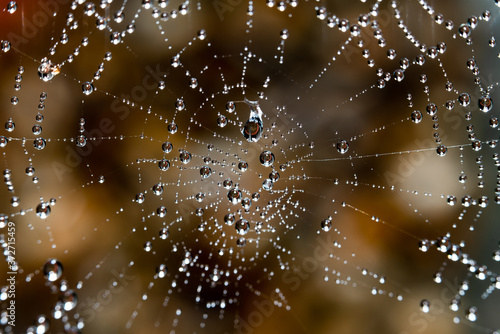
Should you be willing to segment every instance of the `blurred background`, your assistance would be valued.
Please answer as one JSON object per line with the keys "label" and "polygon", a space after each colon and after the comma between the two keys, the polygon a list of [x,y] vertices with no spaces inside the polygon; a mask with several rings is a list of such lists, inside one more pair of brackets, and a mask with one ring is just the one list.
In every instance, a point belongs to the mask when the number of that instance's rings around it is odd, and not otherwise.
{"label": "blurred background", "polygon": [[[498,30],[499,7],[492,1],[367,2],[315,1],[163,1],[105,2],[51,0],[35,2],[1,2],[0,38],[11,43],[0,56],[2,131],[9,143],[1,149],[5,182],[1,192],[1,212],[16,224],[16,259],[19,265],[16,286],[16,328],[6,325],[7,298],[2,294],[2,332],[91,333],[491,333],[499,329],[497,280],[499,251],[498,184],[496,105],[488,112],[479,112],[478,101],[483,96],[498,100],[498,50],[494,38]],[[262,112],[263,136],[256,142],[247,142],[241,132],[252,108],[244,100],[257,101]],[[250,222],[250,231],[243,235],[223,220],[227,213]],[[227,194],[230,187],[241,189],[241,197],[252,198],[250,209],[228,201]],[[64,270],[53,282],[44,275],[49,258],[59,260]],[[260,186],[272,170],[281,174],[270,192]],[[272,167],[263,167],[258,157],[268,149],[276,157]],[[50,59],[52,80],[41,81],[38,72]],[[160,159],[169,159],[169,169],[163,172],[158,166]],[[340,154],[336,144],[344,139],[350,147]],[[203,165],[212,168],[208,179],[199,174]],[[37,137],[46,140],[44,149],[34,148]],[[46,218],[37,208],[41,204],[51,209]],[[439,144],[447,147],[444,157],[436,153]],[[459,103],[461,94],[467,93],[471,103]],[[184,151],[190,152],[191,162],[181,162]],[[430,245],[427,253],[418,248],[427,239]],[[154,185],[161,183],[164,191],[156,196]],[[471,148],[475,139],[482,144],[478,151]],[[425,63],[415,64],[418,55],[424,55]],[[163,148],[168,140],[174,148],[171,152]],[[226,188],[223,180],[232,180],[233,186]],[[405,77],[398,81],[398,68]],[[6,261],[0,270],[8,272]],[[247,169],[237,166],[246,161]],[[6,226],[0,232],[7,237]]]}

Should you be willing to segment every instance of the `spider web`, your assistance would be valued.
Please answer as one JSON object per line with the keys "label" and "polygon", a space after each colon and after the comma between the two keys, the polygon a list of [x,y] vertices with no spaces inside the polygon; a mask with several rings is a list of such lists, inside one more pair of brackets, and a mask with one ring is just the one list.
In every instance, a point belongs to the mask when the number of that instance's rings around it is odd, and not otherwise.
{"label": "spider web", "polygon": [[2,3],[2,119],[6,123],[0,134],[4,181],[0,230],[5,258],[1,270],[15,281],[2,281],[0,329],[4,332],[131,333],[252,333],[283,332],[492,333],[500,327],[496,315],[500,285],[498,224],[499,182],[497,93],[499,52],[496,43],[498,2],[357,1],[350,3],[327,1],[85,1],[50,0],[33,3],[22,1]]}

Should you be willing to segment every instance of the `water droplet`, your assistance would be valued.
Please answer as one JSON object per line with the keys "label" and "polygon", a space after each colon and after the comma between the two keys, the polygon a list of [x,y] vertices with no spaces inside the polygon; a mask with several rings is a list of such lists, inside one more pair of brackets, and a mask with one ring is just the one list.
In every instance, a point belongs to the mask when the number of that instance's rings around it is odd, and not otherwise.
{"label": "water droplet", "polygon": [[85,82],[82,86],[82,90],[85,95],[89,95],[94,91],[94,87],[92,83],[90,82]]}
{"label": "water droplet", "polygon": [[177,132],[177,125],[174,123],[170,123],[169,125],[168,123],[167,129],[169,133],[174,134]]}
{"label": "water droplet", "polygon": [[[462,252],[461,248],[457,245],[454,245],[453,243],[447,253],[448,260],[449,259],[455,262],[459,260],[462,256]],[[439,281],[438,283],[440,283]]]}
{"label": "water droplet", "polygon": [[171,63],[172,67],[177,68],[180,64],[179,55],[177,55],[171,58]]}
{"label": "water droplet", "polygon": [[51,61],[44,59],[41,64],[38,68],[38,74],[40,78],[41,79],[46,82],[51,80],[54,76],[60,73],[60,70],[58,66],[54,65],[52,65]]}
{"label": "water droplet", "polygon": [[86,137],[82,134],[83,135],[78,135],[76,138],[76,145],[79,147],[84,147],[86,145],[87,141]]}
{"label": "water droplet", "polygon": [[161,171],[167,171],[169,169],[170,165],[170,164],[169,160],[165,159],[161,159],[158,163],[158,166]]}
{"label": "water droplet", "polygon": [[49,204],[47,203],[39,203],[36,208],[36,214],[39,218],[44,219],[45,219],[49,216],[51,212],[51,208]]}
{"label": "water droplet", "polygon": [[473,29],[477,28],[478,20],[476,16],[471,16],[470,18],[469,16],[467,23],[468,21],[469,26]]}
{"label": "water droplet", "polygon": [[244,209],[247,210],[251,207],[252,202],[250,198],[246,197],[247,198],[242,199],[241,203]]}
{"label": "water droplet", "polygon": [[242,130],[242,133],[245,139],[246,139],[250,142],[257,142],[260,138],[262,134],[262,128],[263,124],[261,119],[257,117],[251,117],[246,123]]}
{"label": "water droplet", "polygon": [[454,206],[457,202],[457,198],[455,196],[451,195],[447,197],[447,202],[450,206]]}
{"label": "water droplet", "polygon": [[257,142],[261,137],[263,130],[262,112],[258,104],[258,102],[245,99],[245,103],[249,106],[251,110],[249,118],[245,124],[241,131],[245,139],[250,142]]}
{"label": "water droplet", "polygon": [[279,180],[280,175],[279,174],[277,171],[271,171],[269,175],[269,179],[274,183]]}
{"label": "water droplet", "polygon": [[161,264],[156,268],[156,272],[159,278],[164,278],[166,276],[167,272],[167,268],[165,264]]}
{"label": "water droplet", "polygon": [[205,197],[205,194],[200,192],[198,193],[197,193],[195,197],[197,201],[198,202],[202,202]]}
{"label": "water droplet", "polygon": [[[197,208],[195,212],[196,216],[200,217],[202,216],[204,212],[203,208]],[[203,226],[203,230],[205,226],[202,224],[199,226]]]}
{"label": "water droplet", "polygon": [[33,331],[32,332],[28,331],[27,333],[33,333],[31,332],[38,334],[43,334],[47,333],[50,327],[50,322],[48,318],[44,315],[39,315],[36,320]]}
{"label": "water droplet", "polygon": [[240,171],[245,172],[248,168],[248,163],[244,161],[242,161],[238,163],[238,168]]}
{"label": "water droplet", "polygon": [[63,271],[63,267],[61,263],[57,259],[51,258],[46,261],[43,268],[43,272],[44,276],[48,281],[53,282],[57,280],[61,277]]}
{"label": "water droplet", "polygon": [[200,174],[203,178],[207,178],[210,177],[210,176],[212,172],[211,168],[207,166],[204,166],[200,168]]}
{"label": "water droplet", "polygon": [[489,198],[486,196],[481,196],[478,200],[477,205],[482,208],[486,208],[488,206],[489,202]]}
{"label": "water droplet", "polygon": [[477,140],[476,140],[472,142],[472,149],[475,151],[480,151],[482,147],[482,145],[481,141]]}
{"label": "water droplet", "polygon": [[162,149],[164,153],[170,153],[172,151],[173,147],[172,143],[168,141],[162,144]]}
{"label": "water droplet", "polygon": [[15,123],[11,120],[13,119],[9,119],[5,124],[5,128],[8,132],[12,132],[15,128]]}
{"label": "water droplet", "polygon": [[282,31],[281,29],[280,36],[282,40],[284,40],[288,39],[289,35],[289,31],[287,29],[283,29]]}
{"label": "water droplet", "polygon": [[14,207],[15,207],[19,206],[20,202],[20,201],[19,197],[15,196],[13,196],[10,201],[11,205]]}
{"label": "water droplet", "polygon": [[273,183],[271,179],[265,179],[262,184],[262,188],[267,191],[271,190],[273,187]]}
{"label": "water droplet", "polygon": [[275,159],[274,155],[272,152],[268,151],[263,151],[260,155],[260,162],[263,166],[268,167],[272,165],[274,163]]}
{"label": "water droplet", "polygon": [[422,115],[420,111],[416,110],[412,112],[411,117],[412,121],[415,123],[420,123],[422,119]]}
{"label": "water droplet", "polygon": [[175,103],[175,106],[178,111],[181,111],[185,109],[185,103],[183,99],[179,98],[178,98]]}
{"label": "water droplet", "polygon": [[154,194],[158,196],[161,195],[164,189],[161,183],[157,183],[159,184],[155,184],[152,189]]}
{"label": "water droplet", "polygon": [[342,140],[338,142],[337,141],[336,147],[338,152],[342,154],[344,154],[348,151],[349,147],[348,141]]}
{"label": "water droplet", "polygon": [[233,113],[235,110],[235,103],[231,101],[229,101],[228,103],[227,101],[226,107],[226,111],[230,113]]}
{"label": "water droplet", "polygon": [[398,69],[394,71],[393,76],[396,81],[401,82],[404,78],[404,71],[402,69]]}
{"label": "water droplet", "polygon": [[443,145],[439,145],[436,150],[437,154],[440,156],[445,156],[447,152],[447,147]]}
{"label": "water droplet", "polygon": [[431,103],[427,105],[426,109],[427,113],[431,116],[433,116],[437,113],[437,109],[438,109],[436,105],[433,103]]}
{"label": "water droplet", "polygon": [[480,111],[485,112],[489,112],[492,108],[492,102],[491,98],[487,96],[482,96],[478,101],[478,106]]}
{"label": "water droplet", "polygon": [[35,168],[31,166],[27,167],[25,171],[26,173],[26,175],[31,176],[33,176],[35,172]]}
{"label": "water droplet", "polygon": [[40,150],[44,149],[46,145],[46,140],[43,138],[39,137],[34,140],[34,145],[35,149]]}
{"label": "water droplet", "polygon": [[184,164],[188,164],[191,160],[192,156],[191,155],[188,151],[182,151],[180,154],[180,161]]}
{"label": "water droplet", "polygon": [[324,219],[321,223],[321,229],[324,231],[330,231],[332,226],[331,221],[330,219]]}
{"label": "water droplet", "polygon": [[197,34],[199,39],[202,40],[204,40],[206,38],[207,34],[205,29],[200,29]]}
{"label": "water droplet", "polygon": [[116,45],[120,43],[121,41],[121,33],[117,31],[114,31],[110,36],[110,40],[112,44]]}
{"label": "water droplet", "polygon": [[159,233],[159,237],[163,240],[167,239],[169,235],[169,230],[167,228],[163,228],[161,229],[160,229]]}
{"label": "water droplet", "polygon": [[230,189],[227,196],[228,196],[229,201],[233,204],[235,204],[241,201],[242,197],[242,191],[236,188],[231,188],[233,189]]}
{"label": "water droplet", "polygon": [[461,36],[463,38],[467,38],[470,36],[471,32],[471,26],[468,24],[461,24],[458,30],[459,36]]}
{"label": "water droplet", "polygon": [[16,1],[10,1],[7,6],[7,9],[8,13],[13,14],[17,9],[17,5]]}
{"label": "water droplet", "polygon": [[466,312],[466,317],[469,321],[473,322],[477,320],[477,308],[475,307],[470,307]]}
{"label": "water droplet", "polygon": [[142,193],[137,193],[135,197],[135,201],[140,204],[144,203],[145,197],[144,193],[140,192]]}
{"label": "water droplet", "polygon": [[224,221],[227,225],[231,226],[233,224],[235,220],[235,216],[231,213],[227,213],[224,217]]}
{"label": "water droplet", "polygon": [[430,311],[430,302],[428,300],[424,299],[420,302],[420,307],[422,311],[422,312],[427,313]]}
{"label": "water droplet", "polygon": [[228,122],[227,123],[227,118],[223,115],[219,115],[217,121],[218,126],[222,128],[226,126]]}
{"label": "water droplet", "polygon": [[7,52],[10,50],[11,46],[10,42],[8,41],[2,41],[1,43],[1,47],[2,51],[6,53]]}
{"label": "water droplet", "polygon": [[190,81],[190,87],[193,89],[197,87],[198,85],[198,80],[195,78],[191,78]]}
{"label": "water droplet", "polygon": [[427,252],[428,251],[430,247],[430,243],[429,240],[425,239],[421,240],[420,240],[418,244],[419,245],[419,249],[423,252]]}
{"label": "water droplet", "polygon": [[465,93],[462,93],[459,97],[459,101],[460,105],[464,106],[468,106],[470,103],[470,98],[469,94]]}
{"label": "water droplet", "polygon": [[241,219],[237,221],[235,225],[235,228],[238,234],[243,235],[247,234],[250,229],[250,224],[247,220],[243,219]]}
{"label": "water droplet", "polygon": [[233,183],[230,179],[225,179],[223,182],[223,187],[227,189],[230,189],[232,187]]}
{"label": "water droplet", "polygon": [[159,207],[158,207],[156,211],[157,215],[161,218],[165,217],[167,213],[167,210],[165,206],[161,206]]}
{"label": "water droplet", "polygon": [[77,304],[77,295],[72,289],[65,291],[61,297],[60,301],[61,301],[63,308],[65,311],[69,311],[75,308]]}
{"label": "water droplet", "polygon": [[457,311],[459,310],[460,304],[460,300],[455,298],[451,300],[450,305],[451,306],[449,306],[451,310],[456,312]]}

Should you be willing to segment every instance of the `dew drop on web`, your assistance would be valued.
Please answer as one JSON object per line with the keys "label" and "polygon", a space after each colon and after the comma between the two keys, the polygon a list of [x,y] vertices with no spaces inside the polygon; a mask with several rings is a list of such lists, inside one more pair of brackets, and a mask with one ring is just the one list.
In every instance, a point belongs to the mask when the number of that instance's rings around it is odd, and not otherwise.
{"label": "dew drop on web", "polygon": [[56,259],[48,259],[45,263],[43,268],[43,272],[44,276],[48,281],[53,282],[59,279],[62,275],[63,271],[63,267],[61,263]]}

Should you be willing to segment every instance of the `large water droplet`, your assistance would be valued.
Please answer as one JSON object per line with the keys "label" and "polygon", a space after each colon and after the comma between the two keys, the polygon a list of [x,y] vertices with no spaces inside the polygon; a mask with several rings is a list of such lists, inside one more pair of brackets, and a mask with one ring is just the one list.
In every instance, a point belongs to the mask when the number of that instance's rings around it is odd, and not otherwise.
{"label": "large water droplet", "polygon": [[241,201],[242,197],[242,191],[236,188],[232,188],[228,193],[228,197],[229,201],[233,204],[235,204]]}
{"label": "large water droplet", "polygon": [[329,219],[324,219],[321,223],[321,227],[323,231],[328,231],[331,229],[332,223],[331,225],[331,220]]}
{"label": "large water droplet", "polygon": [[35,148],[35,149],[40,150],[44,149],[46,145],[46,140],[43,138],[39,137],[34,140],[33,144]]}
{"label": "large water droplet", "polygon": [[188,164],[191,160],[192,156],[191,155],[188,151],[182,151],[180,154],[180,161],[184,164]]}
{"label": "large water droplet", "polygon": [[471,26],[467,24],[463,24],[459,27],[458,31],[460,36],[464,38],[468,38],[470,36],[471,30]]}
{"label": "large water droplet", "polygon": [[250,142],[257,142],[261,138],[263,130],[263,123],[262,118],[263,114],[257,101],[250,101],[245,98],[245,103],[249,106],[251,110],[249,118],[245,124],[241,131],[245,139]]}
{"label": "large water droplet", "polygon": [[157,273],[159,278],[162,278],[166,276],[167,272],[167,268],[165,264],[160,264],[156,269],[156,273]]}
{"label": "large water droplet", "polygon": [[466,317],[469,321],[473,322],[477,320],[477,308],[475,307],[470,307],[466,312]]}
{"label": "large water droplet", "polygon": [[161,159],[158,163],[158,166],[161,171],[167,171],[169,169],[170,165],[170,164],[169,160],[165,159]]}
{"label": "large water droplet", "polygon": [[17,9],[17,5],[16,1],[10,1],[7,6],[7,9],[8,13],[13,14]]}
{"label": "large water droplet", "polygon": [[262,188],[267,191],[269,191],[273,188],[273,184],[272,180],[268,178],[269,179],[265,179],[262,184]]}
{"label": "large water droplet", "polygon": [[63,267],[61,263],[57,259],[51,258],[46,261],[43,268],[43,273],[45,278],[49,281],[53,282],[60,278],[62,274],[63,270]]}
{"label": "large water droplet", "polygon": [[420,307],[422,311],[422,312],[427,313],[429,313],[430,309],[430,302],[428,300],[424,299],[420,302]]}
{"label": "large water droplet", "polygon": [[33,329],[35,334],[42,334],[47,333],[50,327],[50,322],[48,318],[44,315],[39,315],[36,320],[36,322],[34,326],[35,328]]}
{"label": "large water droplet", "polygon": [[492,108],[492,102],[491,98],[487,96],[482,96],[478,101],[478,106],[480,111],[485,112],[489,112]]}
{"label": "large water droplet", "polygon": [[235,228],[238,234],[243,235],[247,234],[250,229],[250,224],[247,220],[243,219],[241,219],[237,221],[235,225]]}
{"label": "large water droplet", "polygon": [[40,78],[41,79],[46,82],[51,80],[54,76],[60,73],[60,70],[58,66],[52,65],[51,61],[44,59],[38,68],[38,74]]}
{"label": "large water droplet", "polygon": [[268,151],[263,151],[260,155],[260,162],[263,166],[268,167],[272,165],[274,163],[275,159],[274,155],[272,152]]}
{"label": "large water droplet", "polygon": [[85,82],[82,86],[82,90],[85,95],[89,95],[94,91],[94,87],[92,83],[90,82]]}
{"label": "large water droplet", "polygon": [[162,144],[162,149],[164,153],[170,153],[172,151],[173,147],[172,143],[168,141]]}
{"label": "large water droplet", "polygon": [[76,145],[79,147],[84,147],[86,145],[87,141],[86,137],[84,136],[86,135],[81,134],[76,137]]}
{"label": "large water droplet", "polygon": [[420,123],[422,119],[422,115],[420,111],[416,110],[412,112],[411,117],[412,121],[415,123]]}
{"label": "large water droplet", "polygon": [[49,216],[51,212],[51,208],[49,204],[47,203],[39,203],[36,208],[36,214],[39,218],[44,219],[45,219]]}
{"label": "large water droplet", "polygon": [[77,304],[77,295],[72,289],[65,291],[61,297],[61,301],[63,308],[65,311],[69,311],[75,308]]}
{"label": "large water droplet", "polygon": [[465,93],[462,93],[459,97],[459,103],[463,106],[468,106],[470,103],[470,98],[469,94]]}
{"label": "large water droplet", "polygon": [[159,237],[163,240],[167,239],[169,235],[169,230],[167,228],[163,228],[161,229],[160,229],[159,233]]}
{"label": "large water droplet", "polygon": [[346,140],[342,140],[338,142],[337,141],[336,147],[338,152],[342,154],[344,154],[348,151],[349,147],[349,145]]}
{"label": "large water droplet", "polygon": [[11,46],[10,42],[8,41],[2,41],[1,44],[1,50],[6,53],[7,52],[10,50]]}
{"label": "large water droplet", "polygon": [[439,145],[436,150],[437,154],[440,156],[445,156],[447,152],[447,147],[443,145]]}
{"label": "large water droplet", "polygon": [[206,166],[204,166],[200,168],[200,174],[203,178],[207,178],[211,175],[212,171],[210,167]]}

